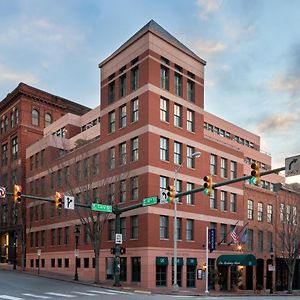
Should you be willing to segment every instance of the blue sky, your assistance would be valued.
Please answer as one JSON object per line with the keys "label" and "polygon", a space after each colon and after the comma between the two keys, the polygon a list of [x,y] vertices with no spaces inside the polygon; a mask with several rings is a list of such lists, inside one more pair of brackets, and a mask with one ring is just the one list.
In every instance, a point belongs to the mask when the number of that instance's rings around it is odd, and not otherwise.
{"label": "blue sky", "polygon": [[159,0],[74,0],[70,1],[46,0],[0,0],[0,99],[4,98],[21,81],[74,101],[93,107],[99,104],[99,76],[98,63],[108,56],[150,20],[153,19],[197,54],[208,62],[205,71],[205,106],[206,110],[261,136],[262,150],[272,154],[274,167],[283,166],[285,157],[300,154],[300,21],[299,15],[300,1],[294,0],[281,1],[277,0]]}

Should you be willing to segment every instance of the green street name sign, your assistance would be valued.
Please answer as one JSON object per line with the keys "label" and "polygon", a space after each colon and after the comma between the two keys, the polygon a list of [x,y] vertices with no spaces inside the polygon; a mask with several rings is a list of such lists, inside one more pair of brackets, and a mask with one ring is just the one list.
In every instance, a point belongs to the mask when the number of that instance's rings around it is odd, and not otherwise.
{"label": "green street name sign", "polygon": [[109,213],[112,212],[112,207],[111,205],[107,205],[95,203],[92,203],[91,207],[92,211],[100,211]]}
{"label": "green street name sign", "polygon": [[158,200],[158,197],[156,196],[152,196],[154,197],[145,198],[143,199],[142,206],[147,206],[157,204]]}

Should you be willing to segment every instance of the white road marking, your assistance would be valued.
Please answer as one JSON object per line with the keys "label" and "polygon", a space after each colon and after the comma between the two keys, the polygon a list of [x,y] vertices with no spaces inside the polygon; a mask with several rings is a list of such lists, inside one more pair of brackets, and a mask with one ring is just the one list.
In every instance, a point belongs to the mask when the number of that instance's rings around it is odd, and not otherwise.
{"label": "white road marking", "polygon": [[2,299],[17,300],[24,300],[24,298],[22,298],[6,295],[0,295],[1,300]]}
{"label": "white road marking", "polygon": [[80,295],[92,296],[96,296],[98,295],[90,293],[84,292],[73,291],[75,292],[72,292]]}
{"label": "white road marking", "polygon": [[23,293],[22,295],[31,297],[36,298],[43,299],[47,299],[52,298],[48,296],[36,295],[27,293]]}
{"label": "white road marking", "polygon": [[77,296],[66,294],[57,293],[51,292],[46,292],[45,294],[56,296],[61,297],[71,298],[72,297],[73,298]]}
{"label": "white road marking", "polygon": [[109,292],[96,290],[90,290],[87,292],[102,294],[112,295],[116,295],[116,293]]}

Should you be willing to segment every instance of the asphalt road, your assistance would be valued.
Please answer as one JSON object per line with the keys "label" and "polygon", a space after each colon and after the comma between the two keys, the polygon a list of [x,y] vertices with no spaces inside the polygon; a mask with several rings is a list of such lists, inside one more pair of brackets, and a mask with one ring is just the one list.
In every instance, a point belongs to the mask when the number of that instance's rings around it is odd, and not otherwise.
{"label": "asphalt road", "polygon": [[[141,300],[139,299],[153,300],[192,299],[199,299],[203,300],[216,299],[223,299],[228,297],[193,296],[183,295],[171,295],[145,294],[108,289],[77,283],[41,277],[14,271],[0,270],[0,299],[17,300],[42,299],[49,299],[53,300],[58,299],[71,298],[81,300],[103,299],[104,300],[120,299],[129,300]],[[246,297],[234,297],[235,300],[240,300],[245,299],[250,300],[259,298],[261,300],[266,299],[270,300],[274,297],[266,296],[250,296]],[[289,296],[288,300],[296,299],[300,299],[300,296]],[[286,298],[286,296],[277,296],[275,300],[282,300]]]}

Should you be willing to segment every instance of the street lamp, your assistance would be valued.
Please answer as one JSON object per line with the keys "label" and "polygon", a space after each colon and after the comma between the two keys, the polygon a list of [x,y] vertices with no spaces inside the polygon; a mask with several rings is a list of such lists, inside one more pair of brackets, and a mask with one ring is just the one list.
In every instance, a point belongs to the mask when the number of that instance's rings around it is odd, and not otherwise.
{"label": "street lamp", "polygon": [[74,235],[75,233],[75,271],[74,280],[77,281],[78,281],[78,269],[77,265],[78,249],[78,245],[80,234],[80,230],[78,226],[75,226]]}
{"label": "street lamp", "polygon": [[[173,257],[174,273],[174,279],[172,287],[172,289],[174,292],[178,291],[179,287],[177,283],[177,200],[176,195],[177,181],[178,173],[182,166],[183,166],[187,159],[187,157],[185,157],[185,158],[182,162],[175,170],[174,182],[175,190],[174,212],[174,235],[173,240],[174,244],[173,247],[174,255],[173,253],[174,259]],[[201,156],[201,152],[195,152],[191,154],[190,158],[197,158]]]}
{"label": "street lamp", "polygon": [[270,251],[271,264],[272,268],[271,273],[272,271],[271,276],[271,281],[270,294],[273,294],[274,292],[273,285],[273,281],[274,265],[274,255],[273,246],[271,246]]}

